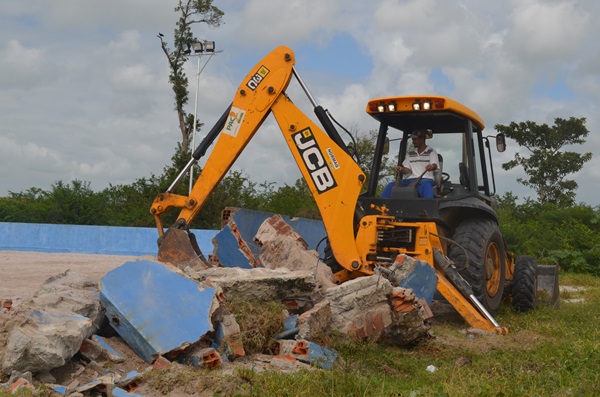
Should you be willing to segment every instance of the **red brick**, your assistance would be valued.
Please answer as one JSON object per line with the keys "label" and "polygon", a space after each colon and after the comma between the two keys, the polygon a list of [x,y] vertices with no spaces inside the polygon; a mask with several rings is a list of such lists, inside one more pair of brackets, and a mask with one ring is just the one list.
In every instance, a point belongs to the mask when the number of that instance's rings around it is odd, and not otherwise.
{"label": "red brick", "polygon": [[169,368],[172,364],[170,361],[165,358],[161,356],[159,356],[154,362],[152,366],[155,369]]}

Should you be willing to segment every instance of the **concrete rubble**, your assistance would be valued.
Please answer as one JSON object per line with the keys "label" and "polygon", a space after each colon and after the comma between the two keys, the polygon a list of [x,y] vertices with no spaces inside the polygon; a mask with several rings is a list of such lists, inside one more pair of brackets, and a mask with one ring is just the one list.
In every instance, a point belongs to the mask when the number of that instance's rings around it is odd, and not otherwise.
{"label": "concrete rubble", "polygon": [[[260,226],[250,235],[244,227],[244,212],[235,212],[223,229],[236,230],[236,239],[218,238],[210,262],[219,265],[202,270],[183,269],[153,261],[129,262],[106,274],[100,286],[73,272],[66,272],[48,280],[33,297],[15,309],[11,302],[3,301],[0,316],[10,327],[2,360],[2,371],[12,377],[2,386],[13,390],[45,384],[59,395],[69,396],[108,395],[118,396],[135,395],[145,372],[169,367],[175,363],[218,370],[239,363],[258,371],[272,369],[290,371],[306,368],[332,369],[339,355],[332,349],[314,342],[324,335],[339,334],[358,339],[369,339],[399,345],[412,343],[427,334],[431,313],[429,306],[437,280],[420,262],[401,255],[392,269],[396,275],[392,282],[380,274],[359,278],[337,285],[330,269],[319,260],[319,253],[280,215],[264,214]],[[242,340],[240,319],[227,310],[227,302],[248,301],[258,305],[274,302],[282,303],[281,332],[272,336],[271,350],[249,356]],[[233,267],[231,251],[236,249],[241,253],[242,265]],[[114,365],[128,367],[135,363],[140,368],[128,372],[111,370]],[[311,234],[314,248],[316,237],[312,233],[318,224],[304,233]],[[250,227],[254,230],[258,213],[253,214]],[[228,251],[227,260],[221,260],[220,252]],[[70,370],[71,377],[56,376]],[[131,349],[133,354],[123,354],[124,349]],[[118,347],[113,347],[117,341],[125,341]]]}

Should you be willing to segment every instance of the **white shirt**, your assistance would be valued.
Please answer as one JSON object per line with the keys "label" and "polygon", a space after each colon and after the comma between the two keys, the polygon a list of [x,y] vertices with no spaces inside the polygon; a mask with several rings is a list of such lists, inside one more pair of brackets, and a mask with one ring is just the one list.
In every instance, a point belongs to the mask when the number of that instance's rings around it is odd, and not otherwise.
{"label": "white shirt", "polygon": [[[426,171],[426,167],[430,164],[436,164],[439,169],[438,153],[432,147],[426,146],[422,153],[418,153],[416,148],[408,152],[408,154],[402,164],[405,167],[411,169],[411,173],[408,177],[409,179],[413,178],[417,178]],[[434,179],[433,171],[427,171],[423,177],[430,179]]]}

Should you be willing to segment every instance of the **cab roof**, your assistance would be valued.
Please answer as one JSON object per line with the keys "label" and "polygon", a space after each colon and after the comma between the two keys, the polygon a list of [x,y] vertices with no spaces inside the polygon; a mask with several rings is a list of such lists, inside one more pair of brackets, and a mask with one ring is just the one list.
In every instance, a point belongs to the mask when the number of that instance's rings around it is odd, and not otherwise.
{"label": "cab roof", "polygon": [[[380,122],[397,129],[408,133],[416,129],[431,129],[434,133],[445,133],[465,131],[465,123],[466,119],[471,119],[474,131],[482,131],[485,127],[483,120],[471,109],[447,97],[434,95],[417,95],[415,96],[400,96],[376,98],[369,101],[366,109],[367,113]],[[429,103],[430,109],[425,109]]]}

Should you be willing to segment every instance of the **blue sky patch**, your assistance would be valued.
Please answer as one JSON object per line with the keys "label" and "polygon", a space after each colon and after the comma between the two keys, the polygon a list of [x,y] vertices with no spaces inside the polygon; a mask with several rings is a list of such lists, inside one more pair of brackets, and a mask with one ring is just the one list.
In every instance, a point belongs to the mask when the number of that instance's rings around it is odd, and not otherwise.
{"label": "blue sky patch", "polygon": [[573,98],[573,94],[567,84],[564,77],[557,79],[550,79],[542,75],[532,89],[533,94],[538,97],[544,97],[561,101],[568,100]]}
{"label": "blue sky patch", "polygon": [[338,33],[328,40],[326,46],[321,46],[315,45],[314,41],[298,45],[293,48],[296,54],[297,63],[304,70],[313,70],[328,74],[331,73],[358,80],[362,79],[369,75],[373,66],[370,58],[367,52],[364,48],[360,47],[353,37],[345,33]]}
{"label": "blue sky patch", "polygon": [[434,91],[441,95],[450,96],[451,93],[454,92],[455,88],[454,82],[449,78],[443,72],[440,68],[433,68],[428,78],[433,82],[434,86]]}

